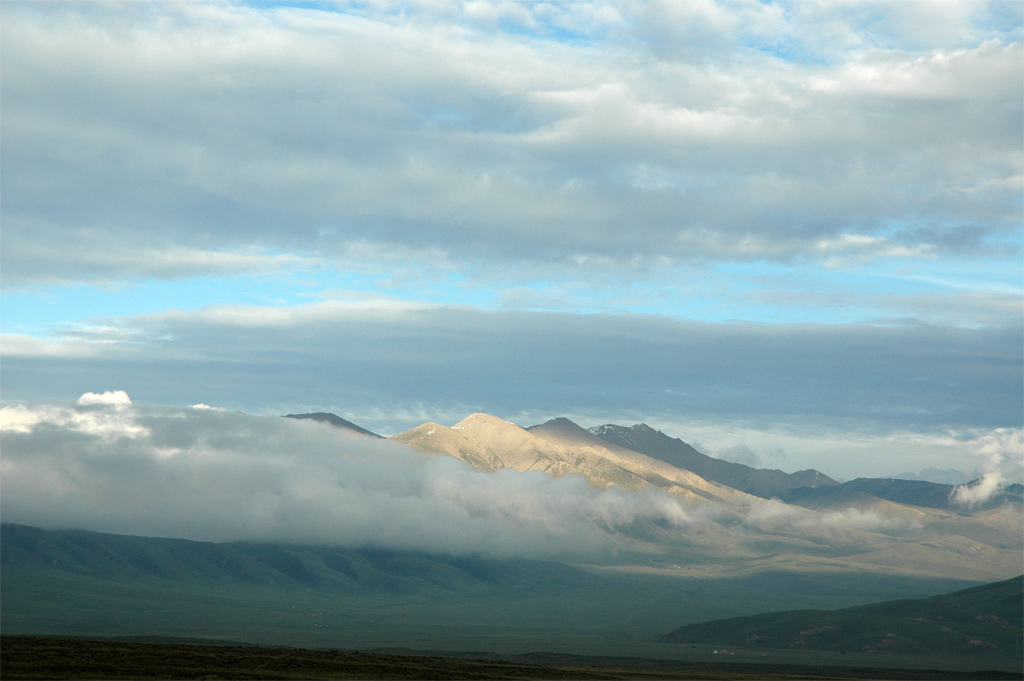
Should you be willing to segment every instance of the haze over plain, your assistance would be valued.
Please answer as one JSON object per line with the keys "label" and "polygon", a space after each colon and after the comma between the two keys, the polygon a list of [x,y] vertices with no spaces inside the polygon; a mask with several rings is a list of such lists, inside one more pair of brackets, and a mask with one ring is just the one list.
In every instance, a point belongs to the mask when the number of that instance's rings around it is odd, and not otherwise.
{"label": "haze over plain", "polygon": [[1022,417],[1022,92],[1021,7],[1017,2],[779,3],[259,3],[118,5],[4,2],[1,13],[3,360],[0,369],[4,405],[70,403],[85,393],[124,390],[139,404],[206,404],[260,415],[330,410],[385,435],[482,411],[525,425],[564,415],[585,426],[644,421],[720,457],[789,470],[814,467],[833,477],[881,476],[933,467],[1019,476]]}

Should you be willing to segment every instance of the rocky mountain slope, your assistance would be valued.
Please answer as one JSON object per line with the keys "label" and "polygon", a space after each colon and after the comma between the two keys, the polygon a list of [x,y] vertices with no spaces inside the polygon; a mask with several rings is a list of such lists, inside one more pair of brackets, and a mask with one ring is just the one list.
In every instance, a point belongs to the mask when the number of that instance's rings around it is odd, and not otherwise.
{"label": "rocky mountain slope", "polygon": [[[1017,573],[1024,544],[1022,505],[1011,493],[1000,505],[974,509],[953,508],[938,502],[948,486],[925,483],[904,487],[878,481],[860,480],[841,485],[818,471],[764,471],[707,457],[680,440],[669,437],[642,424],[629,428],[609,425],[587,430],[562,417],[527,429],[487,414],[473,414],[451,427],[429,422],[391,438],[431,455],[449,455],[483,471],[544,471],[553,476],[583,475],[594,488],[620,487],[632,491],[663,490],[684,503],[686,518],[677,527],[645,522],[617,530],[624,546],[635,555],[650,555],[656,571],[688,570],[694,575],[719,573],[752,574],[767,570],[880,570],[923,575],[961,575],[980,580],[1001,579]],[[682,466],[689,465],[718,479],[712,481]],[[724,479],[744,489],[735,489]]]}
{"label": "rocky mountain slope", "polygon": [[704,478],[762,498],[785,497],[790,490],[805,487],[814,488],[838,484],[835,480],[816,470],[806,470],[793,473],[786,473],[780,470],[756,469],[746,465],[722,460],[705,455],[680,439],[673,438],[642,423],[630,427],[608,424],[589,429],[592,434],[609,443],[634,450],[668,463],[676,467],[694,472]]}
{"label": "rocky mountain slope", "polygon": [[634,491],[653,485],[683,499],[713,501],[738,498],[744,495],[734,489],[708,481],[694,473],[634,451],[605,442],[568,420],[558,419],[527,429],[493,416],[477,413],[450,427],[434,423],[426,423],[391,438],[430,454],[447,454],[463,461],[480,470],[491,472],[508,468],[523,472],[539,470],[558,477],[571,473],[583,476],[594,486],[602,488],[615,485]]}

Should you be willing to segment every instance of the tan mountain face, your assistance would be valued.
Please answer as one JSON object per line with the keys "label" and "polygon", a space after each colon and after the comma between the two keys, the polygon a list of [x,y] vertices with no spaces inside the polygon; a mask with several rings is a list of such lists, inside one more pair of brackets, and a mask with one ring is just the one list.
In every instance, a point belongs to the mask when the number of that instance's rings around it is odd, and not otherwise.
{"label": "tan mountain face", "polygon": [[527,429],[488,414],[473,414],[451,427],[429,422],[391,438],[431,455],[450,455],[482,471],[493,472],[507,468],[519,471],[544,471],[555,477],[571,474],[581,475],[598,490],[616,486],[631,490],[662,489],[683,503],[691,520],[679,527],[648,526],[619,536],[623,549],[648,557],[630,568],[693,576],[754,573],[767,570],[816,571],[890,571],[903,574],[998,580],[1016,574],[1022,548],[1020,504],[973,515],[896,503],[863,493],[836,497],[823,493],[799,506],[746,494],[660,460],[611,443],[563,418]]}
{"label": "tan mountain face", "polygon": [[632,490],[639,490],[649,486],[660,488],[682,499],[714,501],[747,497],[744,493],[708,481],[693,473],[639,453],[607,443],[571,422],[561,419],[528,430],[494,416],[477,413],[450,427],[434,423],[427,423],[392,437],[397,441],[408,444],[428,454],[446,454],[462,460],[480,470],[491,472],[507,468],[522,471],[543,470],[556,477],[568,474],[583,475],[593,487],[604,488],[615,485]]}

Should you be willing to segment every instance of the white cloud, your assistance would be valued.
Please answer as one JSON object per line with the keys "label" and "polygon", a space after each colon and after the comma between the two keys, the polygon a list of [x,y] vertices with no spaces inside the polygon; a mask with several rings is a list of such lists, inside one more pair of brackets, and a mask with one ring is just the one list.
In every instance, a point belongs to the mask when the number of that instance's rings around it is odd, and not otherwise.
{"label": "white cloud", "polygon": [[52,339],[40,338],[23,334],[5,334],[0,334],[0,345],[5,356],[46,358],[71,357],[78,357],[94,355],[98,349],[85,343],[77,342],[71,342],[61,339]]}
{"label": "white cloud", "polygon": [[88,392],[79,397],[76,408],[49,406],[30,408],[23,405],[17,405],[0,408],[0,432],[30,434],[39,427],[48,426],[93,436],[106,444],[124,437],[136,439],[149,435],[149,430],[137,422],[128,394],[118,389],[100,394]]}
{"label": "white cloud", "polygon": [[[986,225],[993,234],[1014,235],[1018,227],[1012,179],[1020,176],[1021,43],[1000,28],[977,40],[987,6],[959,5],[951,12],[873,5],[842,7],[747,3],[543,4],[503,2],[385,8],[362,6],[340,13],[309,10],[181,5],[138,6],[127,14],[96,6],[7,7],[4,24],[4,271],[8,283],[166,278],[353,264],[352,249],[422,253],[421,268],[439,253],[461,271],[481,263],[570,263],[574,256],[610,258],[626,268],[633,259],[828,259],[836,247],[854,247],[867,259],[983,251],[977,237],[936,244],[914,224],[941,225],[968,234],[967,225]],[[825,65],[798,57],[824,26],[843,25],[856,37],[834,51]],[[558,39],[565,26],[584,27],[588,40]],[[908,225],[898,240],[883,230],[894,222]],[[865,37],[883,28],[892,34],[880,43]],[[915,27],[928,25],[929,41]]]}
{"label": "white cloud", "polygon": [[[54,528],[74,527],[115,533],[180,537],[206,541],[263,540],[509,557],[591,558],[631,549],[630,532],[654,523],[678,541],[700,546],[702,539],[722,532],[739,541],[751,530],[759,543],[766,535],[827,538],[842,543],[845,533],[904,531],[922,527],[920,513],[856,510],[824,513],[748,497],[726,506],[698,500],[685,502],[654,489],[640,494],[613,488],[598,491],[577,475],[554,478],[542,471],[482,473],[448,456],[430,457],[397,442],[360,437],[310,421],[251,415],[210,408],[126,407],[120,421],[108,418],[119,411],[108,401],[99,405],[20,405],[3,409],[4,455],[0,465],[0,509],[5,521]],[[108,416],[103,428],[95,428],[97,409]]]}
{"label": "white cloud", "polygon": [[922,520],[923,514],[910,510],[904,509],[905,513],[887,515],[878,511],[853,508],[848,508],[838,511],[820,512],[786,504],[776,500],[769,500],[764,502],[754,504],[743,509],[743,518],[746,523],[764,530],[778,532],[786,531],[803,532],[816,532],[834,530],[844,531],[848,530],[874,532],[919,529],[923,526]]}
{"label": "white cloud", "polygon": [[101,394],[89,392],[83,394],[78,400],[78,404],[83,406],[96,405],[112,406],[119,411],[126,409],[131,406],[131,399],[124,390],[117,390],[115,391],[107,391]]}
{"label": "white cloud", "polygon": [[[240,539],[287,541],[507,556],[591,556],[615,549],[614,532],[635,522],[652,519],[677,525],[689,519],[677,500],[659,493],[641,495],[614,490],[594,491],[578,476],[555,479],[543,472],[482,474],[449,457],[430,458],[397,443],[357,437],[310,422],[201,409],[145,408],[137,414],[138,421],[109,418],[118,410],[107,402],[101,405],[14,407],[3,409],[5,429],[1,503],[4,521],[51,527],[79,527],[103,531],[218,541]],[[108,418],[95,428],[98,407]]]}
{"label": "white cloud", "polygon": [[958,486],[953,493],[953,501],[967,507],[975,506],[986,501],[1007,484],[1024,484],[1024,429],[1003,429],[981,436],[970,443],[972,451],[982,462],[983,476],[971,484]]}

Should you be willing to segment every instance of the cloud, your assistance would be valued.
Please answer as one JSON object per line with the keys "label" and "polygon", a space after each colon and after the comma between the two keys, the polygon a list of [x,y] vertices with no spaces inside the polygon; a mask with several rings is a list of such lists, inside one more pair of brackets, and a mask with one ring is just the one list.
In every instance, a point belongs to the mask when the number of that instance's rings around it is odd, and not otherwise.
{"label": "cloud", "polygon": [[4,521],[48,527],[76,527],[111,532],[217,541],[249,539],[419,550],[440,553],[538,557],[596,556],[615,549],[614,531],[633,523],[653,519],[675,526],[688,520],[678,501],[659,493],[639,495],[616,490],[592,491],[581,477],[555,479],[543,473],[482,474],[449,457],[430,458],[396,443],[354,437],[316,423],[206,409],[133,406],[119,392],[85,396],[85,402],[70,406],[51,405],[6,407],[0,414],[4,446],[0,500]]}
{"label": "cloud", "polygon": [[139,5],[128,14],[99,5],[7,6],[4,24],[3,265],[7,285],[274,272],[286,268],[354,266],[358,249],[405,253],[421,269],[439,254],[463,273],[504,262],[511,269],[549,265],[580,279],[601,280],[587,264],[602,260],[625,272],[638,260],[675,263],[760,260],[855,263],[965,255],[990,257],[994,242],[1008,241],[1017,256],[1022,66],[1019,26],[985,3],[901,7],[661,2],[576,4],[519,3],[413,4],[400,11],[370,3],[333,12],[316,9],[176,4]]}
{"label": "cloud", "polygon": [[149,435],[149,430],[137,422],[131,410],[131,400],[125,392],[118,390],[100,394],[89,392],[82,395],[74,408],[54,406],[45,406],[34,408],[18,405],[0,408],[0,432],[7,431],[12,433],[29,434],[39,426],[50,425],[72,432],[94,436],[103,442],[109,442],[122,438],[139,438]]}
{"label": "cloud", "polygon": [[[1011,3],[738,2],[382,2],[291,7],[237,4],[6,4],[0,29],[3,133],[0,256],[5,291],[29,292],[6,306],[2,383],[6,401],[78,395],[98,385],[120,385],[148,403],[219,404],[263,412],[331,409],[369,416],[383,433],[474,411],[540,415],[629,413],[678,425],[701,419],[807,424],[842,418],[862,433],[1020,426],[1020,205],[1024,66],[1020,8]],[[348,301],[274,308],[219,303],[254,300],[249,284],[293,304],[336,287],[404,294],[412,302]],[[74,297],[82,283],[121,289],[95,308]],[[162,314],[82,320],[93,311],[158,311]],[[127,305],[124,282],[158,283]],[[54,291],[64,293],[65,319],[39,300]],[[768,324],[690,324],[684,318],[761,320]],[[185,313],[166,310],[182,299],[210,307]],[[779,320],[840,322],[836,326],[772,325]],[[788,461],[813,461],[805,440]],[[523,309],[572,311],[584,314],[526,314]]]}
{"label": "cloud", "polygon": [[915,512],[885,514],[876,510],[851,508],[834,511],[821,512],[786,504],[777,500],[769,500],[741,508],[741,516],[748,525],[767,531],[776,533],[791,532],[803,533],[841,531],[884,532],[920,529],[923,525],[920,518],[915,516]]}
{"label": "cloud", "polygon": [[[66,355],[59,354],[51,340],[48,354],[8,352],[0,369],[7,399],[22,401],[80,393],[98,383],[116,383],[150,404],[208,403],[242,409],[286,413],[335,407],[349,414],[389,405],[389,413],[420,412],[419,405],[444,412],[515,414],[528,409],[550,417],[571,413],[603,413],[606,418],[629,404],[641,421],[682,414],[691,418],[744,418],[771,421],[854,419],[886,428],[914,423],[937,427],[982,428],[1018,427],[1021,411],[1021,329],[733,324],[690,323],[657,315],[591,315],[491,310],[390,301],[348,301],[339,299],[294,306],[227,306],[100,320],[65,330]],[[387,433],[419,424],[394,422],[366,424]]]}
{"label": "cloud", "polygon": [[982,460],[983,475],[971,484],[960,485],[953,490],[952,501],[968,508],[985,502],[1002,489],[1007,484],[1024,484],[1024,429],[1002,429],[983,436],[971,443],[976,456]]}
{"label": "cloud", "polygon": [[883,476],[933,465],[972,471],[977,464],[969,441],[993,429],[1021,427],[1021,327],[953,329],[919,326],[709,324],[676,320],[658,315],[581,315],[432,305],[371,297],[366,299],[330,299],[298,306],[226,306],[99,320],[66,329],[65,335],[48,341],[45,355],[19,344],[5,350],[0,377],[8,403],[79,395],[97,385],[117,385],[149,404],[208,404],[250,412],[275,414],[332,411],[378,433],[394,434],[428,421],[454,423],[470,413],[487,412],[526,425],[565,415],[585,425],[646,422],[684,440],[701,442],[714,455],[743,446],[774,466],[817,469],[833,477]]}
{"label": "cloud", "polygon": [[669,533],[666,541],[688,543],[722,532],[736,539],[762,541],[766,535],[812,537],[841,542],[853,537],[846,533],[903,531],[921,527],[916,517],[853,509],[824,513],[748,497],[726,504],[680,500],[653,488],[642,493],[589,487],[584,478],[571,475],[555,478],[541,471],[482,473],[449,456],[430,457],[397,442],[360,437],[313,421],[249,415],[201,405],[181,408],[134,404],[120,391],[84,396],[87,403],[19,405],[0,410],[4,455],[0,463],[0,513],[6,521],[50,528],[79,528],[115,533],[186,538],[203,541],[257,540],[421,551],[454,555],[572,559],[608,557],[632,549],[635,530],[656,525]]}
{"label": "cloud", "polygon": [[716,457],[723,460],[738,463],[757,468],[762,467],[763,463],[757,453],[749,447],[745,445],[737,445],[715,453]]}
{"label": "cloud", "polygon": [[78,404],[83,406],[94,405],[104,405],[111,406],[120,411],[129,408],[131,404],[130,398],[125,391],[121,390],[115,391],[107,391],[101,394],[89,392],[83,394],[78,400]]}

